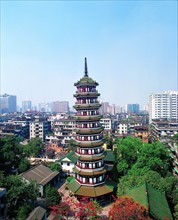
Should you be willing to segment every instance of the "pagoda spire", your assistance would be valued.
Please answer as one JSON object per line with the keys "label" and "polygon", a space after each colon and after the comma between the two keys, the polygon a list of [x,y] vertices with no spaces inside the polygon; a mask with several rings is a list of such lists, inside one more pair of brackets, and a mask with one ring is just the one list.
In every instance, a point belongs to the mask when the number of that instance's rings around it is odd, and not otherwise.
{"label": "pagoda spire", "polygon": [[88,73],[87,62],[87,58],[85,56],[85,60],[84,73],[85,73],[84,77],[88,77]]}

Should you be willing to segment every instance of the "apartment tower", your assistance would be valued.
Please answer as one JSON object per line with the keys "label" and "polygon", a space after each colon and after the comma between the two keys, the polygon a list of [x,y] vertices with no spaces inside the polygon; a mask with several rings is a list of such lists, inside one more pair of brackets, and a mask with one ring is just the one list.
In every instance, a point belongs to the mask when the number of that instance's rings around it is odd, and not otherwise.
{"label": "apartment tower", "polygon": [[162,119],[160,118],[175,120],[175,121],[178,120],[178,91],[164,91],[166,92],[155,94],[153,94],[149,96],[149,111],[150,123],[151,123],[153,119]]}

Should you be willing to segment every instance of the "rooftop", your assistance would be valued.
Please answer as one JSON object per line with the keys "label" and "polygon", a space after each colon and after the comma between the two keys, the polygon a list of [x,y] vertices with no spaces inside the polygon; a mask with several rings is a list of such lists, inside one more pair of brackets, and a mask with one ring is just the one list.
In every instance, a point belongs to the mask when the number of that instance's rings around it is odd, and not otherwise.
{"label": "rooftop", "polygon": [[41,164],[39,165],[38,165],[32,168],[21,174],[21,176],[30,181],[30,180],[34,180],[35,181],[39,184],[44,186],[45,185],[49,182],[60,173],[57,171],[53,171],[49,168]]}

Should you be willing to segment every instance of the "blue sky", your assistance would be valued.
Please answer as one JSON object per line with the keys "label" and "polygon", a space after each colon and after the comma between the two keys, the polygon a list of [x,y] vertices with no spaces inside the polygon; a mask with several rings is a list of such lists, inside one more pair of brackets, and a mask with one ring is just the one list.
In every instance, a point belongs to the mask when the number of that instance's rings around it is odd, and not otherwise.
{"label": "blue sky", "polygon": [[84,57],[87,57],[88,63],[89,76],[99,82],[98,90],[101,94],[100,100],[122,106],[129,103],[138,103],[145,106],[148,102],[148,96],[152,93],[161,92],[167,90],[177,90],[177,63],[178,47],[177,43],[178,37],[177,23],[178,15],[178,8],[177,1],[60,1],[29,1],[1,1],[1,94],[5,93],[17,95],[19,105],[24,100],[32,100],[33,103],[69,100],[71,106],[75,102],[73,95],[75,91],[73,84],[83,76],[84,66]]}

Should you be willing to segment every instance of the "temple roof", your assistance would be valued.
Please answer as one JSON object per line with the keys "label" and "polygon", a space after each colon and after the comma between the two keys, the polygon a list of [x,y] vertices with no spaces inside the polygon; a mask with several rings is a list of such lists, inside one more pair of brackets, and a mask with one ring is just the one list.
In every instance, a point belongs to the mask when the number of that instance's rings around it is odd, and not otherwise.
{"label": "temple roof", "polygon": [[97,197],[108,194],[113,192],[113,189],[114,185],[113,187],[109,186],[106,185],[108,184],[104,184],[97,186],[85,186],[81,185],[75,180],[76,181],[72,181],[67,185],[70,190],[76,195],[78,196],[91,197]]}
{"label": "temple roof", "polygon": [[74,86],[87,85],[88,85],[88,84],[97,86],[98,84],[98,83],[88,76],[87,60],[85,57],[84,75],[84,77],[80,79],[80,80],[75,83],[74,82]]}
{"label": "temple roof", "polygon": [[150,184],[146,183],[138,187],[132,189],[127,192],[126,195],[133,197],[134,199],[135,200],[148,209],[149,213],[155,218],[161,220],[163,220],[167,218],[170,220],[174,219],[173,218],[166,198],[165,193],[162,193],[153,188]]}

